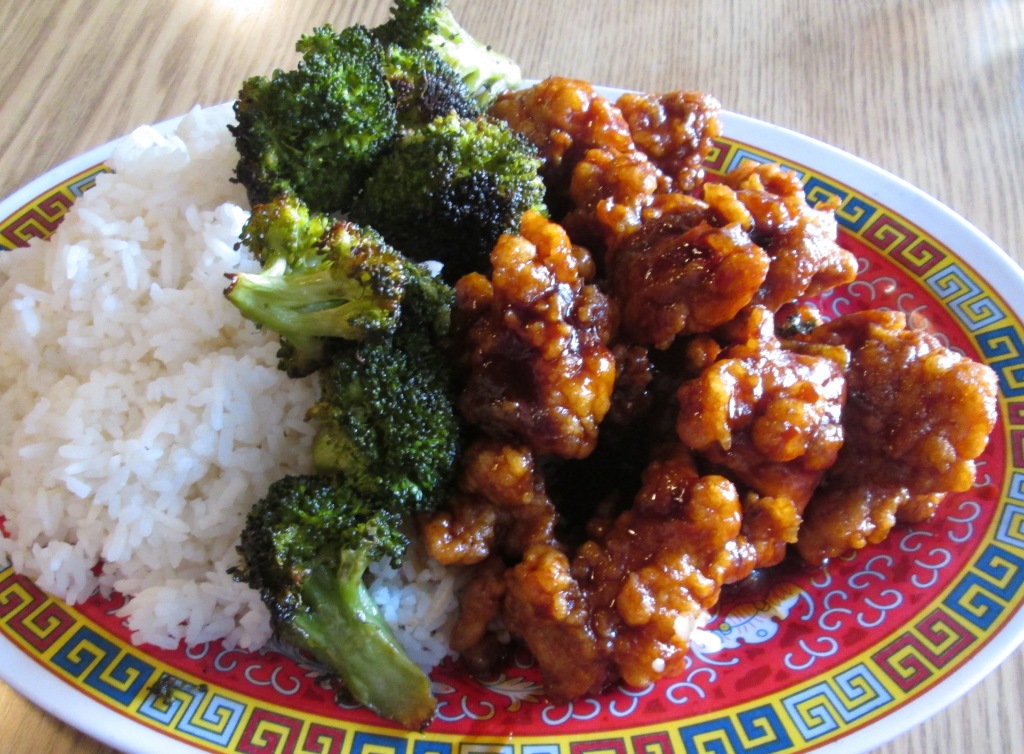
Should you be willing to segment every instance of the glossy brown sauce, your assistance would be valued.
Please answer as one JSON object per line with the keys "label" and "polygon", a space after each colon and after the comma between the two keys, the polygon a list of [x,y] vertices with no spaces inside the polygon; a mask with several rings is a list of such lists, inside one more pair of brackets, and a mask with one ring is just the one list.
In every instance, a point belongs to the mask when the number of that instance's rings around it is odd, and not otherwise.
{"label": "glossy brown sauce", "polygon": [[471,274],[458,282],[455,328],[462,378],[461,411],[472,431],[458,490],[447,507],[423,521],[422,533],[433,558],[473,569],[452,643],[470,670],[483,674],[499,666],[511,642],[524,644],[536,658],[549,697],[557,702],[598,691],[619,680],[638,686],[681,671],[693,629],[706,620],[723,589],[796,553],[812,566],[884,538],[897,522],[927,520],[947,493],[968,489],[995,421],[996,378],[989,368],[962,357],[892,312],[866,311],[823,322],[808,298],[854,280],[857,260],[838,244],[834,205],[809,205],[799,178],[777,165],[744,164],[719,180],[706,177],[701,166],[720,130],[715,98],[695,92],[627,96],[610,103],[585,82],[558,77],[501,97],[492,111],[536,143],[545,161],[551,217],[529,212],[518,235],[502,237],[492,253],[490,275]]}

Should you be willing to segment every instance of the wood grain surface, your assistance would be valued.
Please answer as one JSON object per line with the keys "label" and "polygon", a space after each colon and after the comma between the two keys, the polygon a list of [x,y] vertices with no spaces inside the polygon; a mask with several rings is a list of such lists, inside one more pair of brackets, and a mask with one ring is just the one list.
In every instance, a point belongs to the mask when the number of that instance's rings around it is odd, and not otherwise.
{"label": "wood grain surface", "polygon": [[[646,90],[701,89],[715,94],[726,107],[826,141],[876,164],[924,190],[973,223],[1020,263],[1024,261],[1024,219],[1020,187],[1024,158],[1024,3],[1019,0],[859,0],[850,3],[807,0],[514,0],[510,2],[451,0],[451,7],[467,30],[515,58],[530,79],[559,73],[613,86]],[[243,78],[293,64],[295,39],[319,23],[375,25],[387,16],[387,0],[153,0],[0,0],[0,196],[5,196],[47,170],[138,125],[180,115],[192,107],[232,100]],[[929,720],[877,750],[886,754],[1024,751],[1024,652],[1016,651],[987,679]],[[114,750],[70,728],[0,683],[0,750],[9,754],[105,754]]]}

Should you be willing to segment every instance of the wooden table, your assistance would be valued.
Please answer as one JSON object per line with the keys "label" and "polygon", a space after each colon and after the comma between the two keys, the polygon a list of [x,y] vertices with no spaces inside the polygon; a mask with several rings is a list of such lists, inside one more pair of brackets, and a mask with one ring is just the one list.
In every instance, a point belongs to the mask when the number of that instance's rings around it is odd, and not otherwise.
{"label": "wooden table", "polygon": [[[452,0],[451,7],[467,29],[519,61],[526,76],[568,75],[619,87],[650,90],[701,89],[716,94],[726,107],[831,142],[915,184],[967,218],[1020,262],[1024,261],[1024,227],[1019,174],[1024,165],[1024,4],[1019,0],[880,0],[829,3],[810,0],[520,0],[508,3]],[[231,100],[244,77],[294,63],[293,41],[320,22],[378,24],[388,13],[385,0],[180,0],[120,2],[87,0],[5,0],[0,3],[0,197],[50,168],[139,125],[181,114],[193,106]],[[927,722],[878,750],[887,754],[1023,751],[1024,652],[1018,650],[981,684]],[[89,754],[112,751],[46,714],[0,683],[0,748],[11,754]]]}

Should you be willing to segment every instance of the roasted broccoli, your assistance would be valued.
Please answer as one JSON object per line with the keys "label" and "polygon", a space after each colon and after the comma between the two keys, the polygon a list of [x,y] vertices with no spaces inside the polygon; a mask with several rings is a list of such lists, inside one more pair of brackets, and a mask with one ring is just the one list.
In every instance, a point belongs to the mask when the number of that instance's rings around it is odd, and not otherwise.
{"label": "roasted broccoli", "polygon": [[353,26],[336,33],[331,26],[323,26],[302,37],[295,47],[303,55],[295,70],[276,70],[270,78],[255,76],[243,82],[235,107],[237,124],[230,126],[239,155],[234,178],[246,189],[251,205],[267,202],[283,191],[292,191],[316,211],[331,212],[345,209],[361,186],[375,161],[397,134],[397,112],[384,68],[385,49],[364,27]]}
{"label": "roasted broccoli", "polygon": [[374,36],[385,44],[414,49],[432,50],[451,66],[474,97],[481,109],[485,109],[500,93],[519,84],[522,80],[519,67],[513,60],[476,40],[460,25],[447,6],[447,0],[396,0],[392,6],[390,20],[373,30]]}
{"label": "roasted broccoli", "polygon": [[329,215],[311,212],[307,204],[289,191],[285,191],[266,202],[255,205],[240,234],[240,241],[260,263],[264,271],[286,269],[296,271],[318,264],[321,256],[319,248],[323,237],[333,222]]}
{"label": "roasted broccoli", "polygon": [[430,508],[442,499],[453,471],[460,433],[454,405],[453,368],[446,350],[455,291],[424,268],[396,252],[372,229],[310,212],[296,197],[286,194],[267,204],[257,206],[243,230],[242,239],[264,266],[260,273],[231,273],[225,294],[250,320],[281,335],[280,367],[295,377],[320,371],[321,396],[309,415],[321,423],[314,443],[314,462],[320,470],[345,473],[349,485],[405,507]]}
{"label": "roasted broccoli", "polygon": [[286,642],[309,653],[340,678],[355,699],[373,711],[412,730],[422,730],[433,718],[436,702],[431,693],[429,677],[406,654],[365,587],[362,576],[370,563],[385,558],[400,559],[409,543],[400,530],[401,517],[361,492],[354,491],[342,478],[311,476],[287,476],[273,483],[266,494],[249,512],[239,545],[241,564],[232,573],[258,591],[270,613],[274,632]]}
{"label": "roasted broccoli", "polygon": [[543,210],[544,185],[538,173],[541,163],[534,146],[504,123],[486,116],[468,119],[451,114],[403,136],[379,162],[352,209],[353,218],[378,230],[390,244],[416,260],[437,260],[444,264],[444,278],[452,283],[468,271],[485,271],[492,247],[502,233],[517,231],[522,214],[529,209]]}
{"label": "roasted broccoli", "polygon": [[319,372],[321,395],[309,415],[320,424],[313,445],[314,464],[320,471],[342,473],[352,486],[375,496],[382,496],[407,509],[432,510],[450,494],[460,447],[460,424],[455,407],[453,369],[445,348],[453,290],[418,267],[411,271],[398,329],[392,334],[378,334],[333,352],[330,363]]}
{"label": "roasted broccoli", "polygon": [[396,0],[390,20],[372,31],[358,24],[338,31],[326,24],[301,37],[295,47],[302,58],[293,70],[276,69],[270,77],[257,76],[244,80],[235,104],[236,124],[230,126],[239,156],[234,177],[246,190],[251,204],[264,203],[283,191],[292,191],[318,212],[345,212],[376,161],[398,135],[400,127],[413,128],[452,111],[466,117],[478,115],[500,92],[521,81],[516,63],[474,40],[454,19],[444,0]]}
{"label": "roasted broccoli", "polygon": [[[384,77],[390,89],[388,93],[394,105],[398,126],[405,128],[415,128],[452,111],[468,117],[480,114],[483,108],[455,69],[434,50],[428,47],[408,47],[376,39],[380,48],[372,50],[374,56],[379,55]],[[351,64],[350,59],[354,54],[359,60],[365,57],[366,30],[362,27],[336,32],[329,26],[323,26],[301,39],[296,47],[307,56],[314,55],[328,66],[341,67]],[[374,69],[379,61],[372,59]],[[353,40],[358,46],[352,49]]]}
{"label": "roasted broccoli", "polygon": [[293,376],[304,376],[321,366],[326,357],[326,338],[360,340],[372,333],[392,331],[396,327],[411,265],[373,230],[342,220],[332,222],[323,215],[312,213],[295,197],[285,194],[267,204],[257,206],[243,230],[242,239],[264,265],[261,273],[230,273],[225,295],[249,320],[278,333],[282,337],[281,367]]}
{"label": "roasted broccoli", "polygon": [[437,118],[454,112],[463,117],[474,117],[482,114],[482,110],[471,92],[452,67],[433,50],[409,48],[391,44],[387,49],[385,61],[385,74],[392,91],[399,125],[402,129],[415,129],[427,124]]}

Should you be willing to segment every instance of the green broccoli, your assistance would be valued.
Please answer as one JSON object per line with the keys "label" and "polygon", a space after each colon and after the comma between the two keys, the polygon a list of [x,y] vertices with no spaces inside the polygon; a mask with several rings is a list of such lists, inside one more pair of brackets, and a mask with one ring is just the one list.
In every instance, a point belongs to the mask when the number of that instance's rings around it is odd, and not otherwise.
{"label": "green broccoli", "polygon": [[424,268],[396,252],[372,229],[310,212],[298,198],[286,193],[270,203],[256,206],[240,237],[264,265],[261,273],[231,273],[225,294],[250,320],[281,335],[280,366],[292,376],[304,376],[320,370],[321,396],[309,415],[321,423],[314,444],[314,462],[320,470],[344,473],[350,485],[405,507],[428,508],[438,503],[448,491],[460,442],[460,427],[454,406],[453,366],[446,350],[455,291]]}
{"label": "green broccoli", "polygon": [[266,271],[285,268],[292,272],[318,266],[322,256],[320,251],[321,241],[333,222],[329,215],[311,212],[307,204],[289,191],[285,191],[266,202],[254,206],[240,234],[240,243],[245,245]]}
{"label": "green broccoli", "polygon": [[447,0],[396,0],[392,6],[391,17],[387,22],[373,30],[373,35],[387,45],[398,45],[406,48],[431,50],[435,52],[452,67],[475,98],[481,109],[486,109],[501,92],[516,86],[522,81],[520,69],[513,60],[476,40],[460,25],[447,6]]}
{"label": "green broccoli", "polygon": [[359,340],[371,333],[392,331],[396,327],[411,265],[374,231],[343,220],[331,222],[326,216],[309,212],[303,203],[288,193],[267,204],[257,206],[243,230],[242,239],[264,265],[261,273],[230,273],[225,295],[248,319],[281,335],[280,367],[293,376],[303,376],[317,370],[327,357],[325,338]]}
{"label": "green broccoli", "polygon": [[544,211],[544,185],[538,173],[541,161],[534,146],[504,123],[486,116],[468,119],[451,114],[403,136],[377,164],[350,213],[357,222],[375,227],[391,245],[416,260],[436,260],[444,264],[444,278],[452,283],[468,271],[486,271],[492,247],[502,233],[518,231],[522,214],[529,209]]}
{"label": "green broccoli", "polygon": [[395,103],[384,69],[385,49],[364,27],[353,26],[336,33],[330,26],[323,26],[302,37],[295,47],[303,56],[295,70],[276,70],[270,78],[257,76],[244,81],[235,104],[236,124],[230,127],[239,155],[234,178],[246,189],[251,205],[267,202],[283,191],[292,191],[316,211],[329,212],[344,210],[358,191],[376,160],[394,139],[398,129]]}
{"label": "green broccoli", "polygon": [[249,511],[238,549],[242,562],[233,572],[235,578],[257,590],[269,610],[274,631],[282,640],[308,652],[341,679],[353,697],[373,711],[412,730],[422,730],[433,718],[436,706],[427,675],[407,655],[364,586],[363,575],[370,563],[387,557],[400,559],[409,543],[400,530],[401,517],[360,492],[354,492],[343,480],[327,476],[287,476],[273,483],[265,496]]}
{"label": "green broccoli", "polygon": [[453,369],[446,347],[453,290],[421,268],[412,267],[398,327],[394,333],[377,334],[334,351],[329,364],[319,371],[321,396],[308,415],[319,423],[313,446],[313,461],[319,471],[341,473],[355,488],[393,501],[404,509],[431,510],[444,501],[452,489],[461,442],[461,427],[456,410]]}
{"label": "green broccoli", "polygon": [[385,59],[385,74],[392,91],[400,128],[415,129],[452,112],[464,117],[475,117],[483,113],[473,95],[452,67],[435,52],[428,49],[411,49],[396,45],[389,45]]}
{"label": "green broccoli", "polygon": [[[381,65],[400,127],[413,128],[453,111],[468,117],[482,113],[482,108],[457,71],[432,48],[411,48],[377,39],[381,47],[373,53],[381,55]],[[335,32],[329,25],[317,28],[313,35],[304,36],[296,47],[307,56],[313,55],[330,66],[339,68],[351,64],[348,60],[353,53],[361,57],[365,54],[362,49],[351,50],[353,39],[361,45],[366,41],[364,27]]]}

